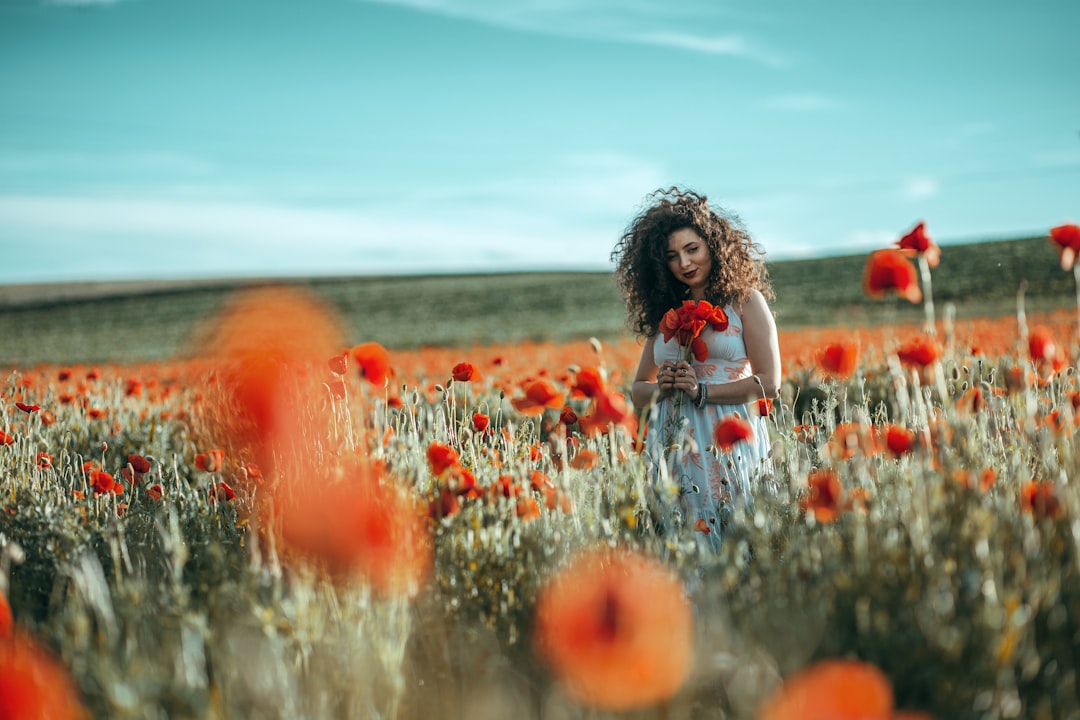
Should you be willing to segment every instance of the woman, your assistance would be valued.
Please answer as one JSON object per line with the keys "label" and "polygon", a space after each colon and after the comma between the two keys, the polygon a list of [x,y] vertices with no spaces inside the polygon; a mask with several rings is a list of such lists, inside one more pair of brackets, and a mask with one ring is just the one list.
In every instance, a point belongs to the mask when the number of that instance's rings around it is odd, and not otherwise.
{"label": "woman", "polygon": [[[777,397],[781,372],[776,325],[766,300],[774,296],[761,251],[735,217],[710,209],[705,196],[676,188],[654,192],[651,203],[635,218],[613,251],[617,282],[625,297],[631,327],[646,339],[631,393],[636,408],[650,411],[645,450],[662,486],[667,479],[678,487],[678,499],[657,522],[696,529],[699,542],[718,549],[736,501],[751,509],[754,482],[770,469],[767,427],[756,407],[756,400]],[[701,335],[708,356],[699,361],[673,338],[666,340],[660,330],[664,314],[688,301],[707,301],[725,312],[728,324],[721,330],[707,326]],[[725,453],[710,452],[715,424],[735,413],[750,424],[752,436]]]}

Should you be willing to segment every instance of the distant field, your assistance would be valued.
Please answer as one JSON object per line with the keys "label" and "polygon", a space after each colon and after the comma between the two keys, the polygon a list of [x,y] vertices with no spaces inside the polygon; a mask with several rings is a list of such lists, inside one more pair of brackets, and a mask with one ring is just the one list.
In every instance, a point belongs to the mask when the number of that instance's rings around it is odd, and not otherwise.
{"label": "distant field", "polygon": [[[461,276],[312,278],[289,281],[309,288],[341,313],[347,342],[374,340],[397,350],[430,345],[466,346],[531,339],[565,340],[593,336],[605,339],[625,335],[624,309],[609,273],[523,273]],[[0,286],[0,365],[27,365],[42,362],[133,362],[166,358],[185,352],[201,322],[221,306],[234,291],[252,281],[191,281],[187,282],[85,283],[60,286]],[[1045,310],[1074,304],[1073,274],[1062,272],[1046,238],[1020,239],[943,247],[943,261],[933,274],[934,297],[940,314],[946,304],[954,304],[959,317],[1006,315],[1015,312],[1018,289],[1025,283],[1028,310]],[[920,319],[923,308],[898,300],[876,302],[865,299],[861,285],[865,254],[769,264],[778,297],[773,305],[781,330],[808,326],[867,325]]]}

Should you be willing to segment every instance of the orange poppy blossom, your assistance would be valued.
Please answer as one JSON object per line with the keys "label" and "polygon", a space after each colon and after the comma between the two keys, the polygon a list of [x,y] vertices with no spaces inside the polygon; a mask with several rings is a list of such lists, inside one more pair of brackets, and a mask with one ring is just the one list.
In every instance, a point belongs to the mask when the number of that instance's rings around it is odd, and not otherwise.
{"label": "orange poppy blossom", "polygon": [[384,473],[380,464],[354,460],[333,471],[317,473],[275,487],[275,507],[279,514],[281,538],[286,547],[304,557],[323,565],[335,576],[358,576],[380,595],[414,597],[427,581],[433,566],[433,551],[423,505],[415,494]]}
{"label": "orange poppy blossom", "polygon": [[560,414],[559,420],[563,425],[568,426],[578,422],[579,418],[578,416],[571,406],[567,405],[563,409]]}
{"label": "orange poppy blossom", "polygon": [[920,221],[911,231],[898,240],[896,244],[901,250],[910,254],[921,255],[925,260],[928,267],[933,268],[939,265],[941,250],[926,233],[924,222]]}
{"label": "orange poppy blossom", "polygon": [[1077,256],[1080,251],[1080,226],[1073,224],[1065,224],[1052,228],[1049,232],[1050,241],[1059,252],[1061,266],[1063,270],[1068,271],[1073,269]]}
{"label": "orange poppy blossom", "polygon": [[871,664],[859,660],[829,659],[820,661],[789,676],[762,704],[755,715],[755,720],[894,720],[898,717],[917,718],[924,715],[907,713],[896,714],[891,683],[881,670]]}
{"label": "orange poppy blossom", "polygon": [[812,470],[807,477],[808,493],[799,499],[800,511],[812,513],[816,521],[820,523],[830,523],[838,519],[845,509],[843,502],[843,488],[838,477],[834,471],[827,468]]}
{"label": "orange poppy blossom", "polygon": [[537,597],[533,637],[536,654],[571,698],[588,706],[620,711],[650,706],[672,697],[690,675],[693,650],[693,623],[691,607],[681,582],[665,565],[636,551],[603,547],[581,551],[544,583]]}
{"label": "orange poppy blossom", "polygon": [[1054,484],[1049,481],[1032,480],[1022,484],[1020,492],[1021,509],[1039,519],[1050,519],[1057,520],[1064,517],[1065,507],[1057,496]]}
{"label": "orange poppy blossom", "polygon": [[586,436],[594,437],[605,432],[612,426],[625,428],[631,436],[635,435],[636,429],[636,417],[622,392],[604,390],[595,396],[591,409],[588,413],[577,417],[577,421]]}
{"label": "orange poppy blossom", "polygon": [[724,453],[731,452],[738,443],[751,441],[754,436],[752,427],[748,421],[736,414],[731,414],[719,419],[714,425],[712,434],[714,443],[719,450]]}
{"label": "orange poppy blossom", "polygon": [[577,369],[574,374],[572,389],[572,396],[582,398],[596,398],[606,390],[606,384],[602,372],[596,367],[588,366]]}
{"label": "orange poppy blossom", "polygon": [[440,476],[450,468],[457,465],[459,461],[459,456],[456,450],[444,443],[436,442],[432,442],[429,446],[426,453],[427,459],[433,475]]}
{"label": "orange poppy blossom", "polygon": [[16,631],[0,642],[0,718],[8,719],[37,718],[52,720],[72,720],[90,717],[80,700],[75,684],[59,661],[42,644],[23,632]]}
{"label": "orange poppy blossom", "polygon": [[893,456],[899,457],[911,451],[915,444],[916,439],[916,435],[914,431],[908,428],[890,423],[885,425],[881,434],[884,436],[884,442],[885,446]]}
{"label": "orange poppy blossom", "polygon": [[377,342],[364,342],[353,347],[350,352],[358,367],[360,375],[374,387],[383,387],[392,374],[389,355],[385,348]]}
{"label": "orange poppy blossom", "polygon": [[857,452],[868,457],[876,456],[881,450],[879,430],[870,425],[858,422],[847,422],[837,424],[828,444],[832,457],[838,460],[846,460],[854,457]]}
{"label": "orange poppy blossom", "polygon": [[13,445],[16,437],[4,431],[0,431],[0,446]]}
{"label": "orange poppy blossom", "polygon": [[214,449],[196,455],[194,461],[195,467],[200,470],[205,472],[214,473],[218,472],[223,468],[225,454],[223,449]]}
{"label": "orange poppy blossom", "polygon": [[817,364],[820,370],[827,376],[839,379],[851,378],[858,366],[859,354],[858,346],[852,343],[838,342],[829,344],[819,351],[817,355]]}
{"label": "orange poppy blossom", "polygon": [[903,365],[920,369],[927,368],[939,360],[942,356],[942,350],[933,338],[924,334],[914,336],[896,350],[896,354]]}
{"label": "orange poppy blossom", "polygon": [[38,411],[42,408],[37,405],[28,404],[20,401],[16,401],[15,406],[20,410],[26,413],[30,414]]}
{"label": "orange poppy blossom", "polygon": [[526,415],[540,415],[547,409],[559,409],[563,407],[565,395],[557,389],[548,379],[538,378],[526,382],[523,387],[524,397],[510,399],[512,406],[519,412]]}
{"label": "orange poppy blossom", "polygon": [[872,252],[869,257],[864,272],[863,285],[865,294],[872,299],[882,299],[891,293],[895,293],[913,303],[922,301],[922,292],[919,286],[916,269],[900,249],[888,248]]}

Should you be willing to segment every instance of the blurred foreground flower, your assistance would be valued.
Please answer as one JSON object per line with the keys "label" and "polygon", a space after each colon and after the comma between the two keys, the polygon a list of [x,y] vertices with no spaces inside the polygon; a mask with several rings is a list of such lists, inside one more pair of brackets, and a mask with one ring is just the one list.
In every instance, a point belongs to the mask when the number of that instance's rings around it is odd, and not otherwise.
{"label": "blurred foreground flower", "polygon": [[1067,271],[1073,269],[1077,256],[1080,251],[1080,226],[1073,224],[1065,224],[1051,229],[1049,233],[1051,242],[1059,252],[1062,269]]}
{"label": "blurred foreground flower", "polygon": [[810,472],[807,478],[808,494],[800,499],[800,509],[804,512],[808,511],[813,514],[816,521],[820,523],[830,523],[839,518],[843,511],[842,499],[843,489],[839,479],[831,469],[818,469]]}
{"label": "blurred foreground flower", "polygon": [[79,699],[76,688],[65,670],[53,656],[33,639],[25,634],[17,632],[13,636],[0,640],[0,720],[63,720],[88,717]]}
{"label": "blurred foreground flower", "polygon": [[828,345],[817,354],[817,364],[825,375],[839,379],[846,379],[851,377],[858,366],[859,354],[858,346],[852,343],[839,342]]}
{"label": "blurred foreground flower", "polygon": [[665,567],[651,558],[626,550],[596,549],[583,552],[544,585],[537,599],[534,641],[537,653],[570,696],[583,704],[614,710],[624,710],[652,705],[672,697],[685,682],[691,668],[693,623],[691,609],[680,581]]}
{"label": "blurred foreground flower", "polygon": [[864,273],[864,291],[870,298],[879,299],[886,297],[890,293],[895,293],[915,304],[922,300],[922,293],[919,287],[916,269],[901,250],[889,248],[876,251],[869,256]]}
{"label": "blurred foreground flower", "polygon": [[372,464],[355,461],[337,477],[314,482],[281,483],[278,489],[277,509],[280,515],[282,539],[288,547],[315,562],[322,563],[335,576],[346,576],[356,572],[380,595],[413,597],[418,593],[432,570],[432,547],[425,520],[425,509],[417,498]]}
{"label": "blurred foreground flower", "polygon": [[756,720],[893,720],[893,694],[889,680],[878,668],[864,662],[849,660],[823,660],[787,678],[757,711]]}

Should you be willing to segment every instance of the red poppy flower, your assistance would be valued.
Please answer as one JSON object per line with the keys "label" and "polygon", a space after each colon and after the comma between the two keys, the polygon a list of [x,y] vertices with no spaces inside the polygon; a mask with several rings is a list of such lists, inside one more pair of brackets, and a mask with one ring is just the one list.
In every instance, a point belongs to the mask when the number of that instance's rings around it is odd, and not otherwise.
{"label": "red poppy flower", "polygon": [[146,491],[147,496],[156,502],[161,500],[163,493],[163,489],[161,484],[154,484],[147,488]]}
{"label": "red poppy flower", "polygon": [[1028,337],[1028,346],[1030,358],[1037,363],[1052,361],[1058,356],[1058,349],[1051,332],[1048,328],[1042,326],[1038,326],[1030,330]]}
{"label": "red poppy flower", "polygon": [[893,720],[894,699],[890,681],[879,669],[868,663],[852,660],[823,660],[787,678],[783,683],[762,705],[755,716],[756,720],[807,720],[811,718],[834,720]]}
{"label": "red poppy flower", "polygon": [[527,415],[539,415],[546,409],[558,409],[564,405],[564,394],[558,391],[550,381],[540,378],[527,383],[524,388],[524,397],[511,399],[511,403],[516,410]]}
{"label": "red poppy flower", "polygon": [[16,401],[15,405],[18,409],[29,414],[36,412],[41,409],[40,406],[24,403],[20,401]]}
{"label": "red poppy flower", "polygon": [[618,711],[650,706],[673,696],[687,679],[692,662],[693,628],[692,610],[681,582],[666,566],[644,555],[626,550],[597,549],[583,552],[544,584],[537,598],[534,630],[535,646],[539,656],[572,699],[587,705]]}
{"label": "red poppy flower", "polygon": [[432,442],[427,449],[427,459],[433,473],[436,477],[442,475],[445,471],[459,462],[459,457],[457,451],[445,444],[437,442]]}
{"label": "red poppy flower", "polygon": [[578,369],[574,376],[574,383],[572,389],[574,396],[581,397],[595,398],[604,392],[606,385],[604,381],[602,373],[595,367],[590,366]]}
{"label": "red poppy flower", "polygon": [[756,413],[762,417],[767,417],[772,414],[774,405],[772,400],[768,398],[761,398],[755,401],[754,406]]}
{"label": "red poppy flower", "polygon": [[75,685],[60,662],[42,645],[26,634],[16,631],[11,637],[0,643],[0,718],[47,718],[51,720],[72,720],[89,716],[81,704]]}
{"label": "red poppy flower", "polygon": [[139,378],[130,377],[125,380],[125,397],[141,397],[143,392],[144,384]]}
{"label": "red poppy flower", "polygon": [[526,496],[519,498],[515,505],[515,515],[524,522],[529,522],[533,520],[538,519],[541,515],[539,504],[536,502],[535,498]]}
{"label": "red poppy flower", "polygon": [[721,452],[731,452],[738,443],[751,441],[754,436],[752,427],[748,421],[735,413],[721,418],[713,427],[713,442]]}
{"label": "red poppy flower", "polygon": [[1022,510],[1030,513],[1040,519],[1060,519],[1064,514],[1064,507],[1056,494],[1054,484],[1048,481],[1029,481],[1022,484],[1020,497]]}
{"label": "red poppy flower", "polygon": [[461,506],[459,496],[448,487],[444,487],[439,490],[438,495],[428,504],[428,515],[431,519],[436,520],[451,517],[459,512]]}
{"label": "red poppy flower", "polygon": [[8,601],[4,593],[0,590],[0,642],[11,636],[14,630],[14,621],[13,614]]}
{"label": "red poppy flower", "polygon": [[209,495],[212,502],[226,502],[236,499],[237,496],[233,488],[224,481],[218,481],[211,489]]}
{"label": "red poppy flower", "polygon": [[151,462],[143,456],[136,454],[130,454],[126,457],[128,458],[128,463],[135,472],[142,474],[149,472],[151,466]]}
{"label": "red poppy flower", "polygon": [[356,463],[344,469],[344,482],[325,483],[310,481],[278,485],[282,538],[288,547],[306,557],[322,564],[335,575],[359,574],[378,594],[411,597],[418,593],[432,570],[432,548],[425,507],[414,493],[396,484],[372,464]]}
{"label": "red poppy flower", "polygon": [[1051,229],[1049,233],[1051,242],[1059,251],[1062,269],[1067,271],[1073,269],[1077,256],[1080,251],[1080,226],[1073,224],[1065,224]]}
{"label": "red poppy flower", "polygon": [[391,374],[389,355],[383,346],[376,342],[367,342],[352,347],[351,354],[358,365],[361,376],[374,386],[379,387],[384,386]]}
{"label": "red poppy flower", "polygon": [[901,238],[896,244],[902,250],[921,255],[925,258],[928,266],[932,268],[938,266],[940,258],[940,249],[926,233],[924,222],[919,222],[912,230]]}
{"label": "red poppy flower", "polygon": [[477,412],[472,415],[472,423],[473,427],[476,432],[482,433],[488,429],[490,422],[490,418],[488,415]]}
{"label": "red poppy flower", "polygon": [[43,452],[38,452],[35,460],[37,467],[44,469],[52,467],[54,455]]}
{"label": "red poppy flower", "polygon": [[39,415],[39,420],[43,426],[47,427],[55,424],[56,420],[55,415],[51,412],[47,410],[42,410]]}
{"label": "red poppy flower", "polygon": [[122,494],[123,490],[122,486],[117,483],[112,475],[106,472],[99,470],[91,470],[88,474],[88,478],[95,494],[103,494],[107,492],[113,492],[117,494]]}
{"label": "red poppy flower", "polygon": [[578,451],[570,461],[570,467],[575,469],[586,470],[595,467],[599,460],[599,456],[597,452],[593,450],[585,448]]}
{"label": "red poppy flower", "polygon": [[15,437],[3,431],[0,431],[0,445],[12,445],[15,441]]}
{"label": "red poppy flower", "polygon": [[224,459],[224,450],[220,449],[215,449],[207,452],[196,454],[194,463],[197,469],[207,472],[214,473],[220,471],[223,465]]}
{"label": "red poppy flower", "polygon": [[858,451],[869,457],[877,454],[882,449],[876,433],[867,425],[856,422],[845,422],[837,425],[832,436],[829,441],[829,446],[834,457],[842,460],[852,458]]}
{"label": "red poppy flower", "polygon": [[888,424],[885,429],[885,445],[893,455],[898,457],[909,452],[914,446],[916,437],[914,431],[907,428],[893,424]]}
{"label": "red poppy flower", "polygon": [[578,416],[572,408],[569,405],[565,406],[560,414],[560,422],[567,426],[573,425],[574,423],[578,422]]}
{"label": "red poppy flower", "polygon": [[347,363],[348,353],[342,353],[333,356],[326,362],[331,372],[336,375],[341,376],[345,375],[347,371]]}
{"label": "red poppy flower", "polygon": [[921,301],[922,293],[919,287],[916,269],[900,250],[888,248],[876,251],[869,256],[865,269],[863,282],[865,294],[874,299],[880,299],[891,293],[895,293],[914,303]]}
{"label": "red poppy flower", "polygon": [[859,349],[857,345],[843,342],[828,345],[818,353],[817,362],[820,369],[827,375],[841,379],[846,379],[852,376],[858,366],[859,354]]}
{"label": "red poppy flower", "polygon": [[897,356],[904,365],[921,368],[926,368],[940,359],[942,352],[939,346],[931,337],[924,335],[918,335],[902,345],[897,351]]}
{"label": "red poppy flower", "polygon": [[451,374],[454,382],[468,382],[479,379],[479,372],[475,365],[469,362],[459,362],[453,366]]}
{"label": "red poppy flower", "polygon": [[800,499],[800,509],[804,512],[811,511],[818,522],[823,523],[830,523],[836,520],[843,511],[842,500],[842,486],[835,472],[829,469],[818,469],[810,472],[807,478],[809,493]]}

